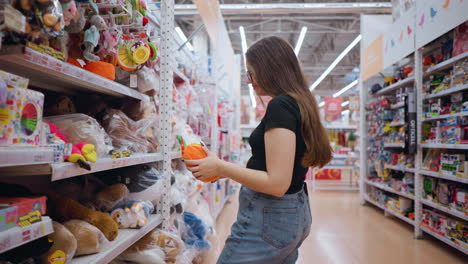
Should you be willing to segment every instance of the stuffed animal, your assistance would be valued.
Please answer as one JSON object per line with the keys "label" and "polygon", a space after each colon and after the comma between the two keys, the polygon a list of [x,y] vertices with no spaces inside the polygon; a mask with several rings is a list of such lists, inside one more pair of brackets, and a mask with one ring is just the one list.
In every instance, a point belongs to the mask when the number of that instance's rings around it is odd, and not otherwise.
{"label": "stuffed animal", "polygon": [[93,201],[96,209],[102,211],[109,211],[123,201],[128,195],[129,191],[126,185],[122,184],[115,184],[108,187],[97,193]]}
{"label": "stuffed animal", "polygon": [[[202,148],[201,144],[190,144],[189,146],[183,147],[182,152],[183,159],[188,160],[197,160],[202,159],[207,157],[207,153]],[[219,179],[218,175],[213,177],[207,178],[201,181],[206,182],[213,182]]]}
{"label": "stuffed animal", "polygon": [[89,61],[99,61],[100,57],[93,54],[94,49],[98,44],[100,37],[100,32],[108,27],[105,21],[99,14],[98,8],[94,2],[90,1],[90,4],[94,11],[94,13],[89,21],[91,25],[85,32],[84,37],[84,42],[83,42],[85,49],[83,53],[84,58]]}
{"label": "stuffed animal", "polygon": [[108,213],[99,212],[99,211],[92,210],[71,199],[53,192],[48,193],[48,203],[49,215],[53,218],[60,221],[66,221],[74,219],[77,219],[85,221],[95,226],[102,231],[105,236],[109,241],[113,241],[118,235],[118,226],[116,222],[112,219]]}
{"label": "stuffed animal", "polygon": [[76,220],[70,220],[64,223],[64,225],[73,235],[76,239],[77,243],[76,256],[92,254],[99,253],[108,242],[104,235],[99,229],[85,221],[74,219]]}
{"label": "stuffed animal", "polygon": [[165,252],[166,256],[166,263],[176,263],[177,259],[177,258],[184,248],[184,242],[176,235],[172,233],[165,231],[157,230],[154,235],[156,236],[156,244]]}
{"label": "stuffed animal", "polygon": [[65,258],[62,263],[70,264],[73,257],[74,257],[77,249],[77,241],[74,235],[63,225],[59,223],[54,221],[53,224],[54,233],[50,234],[48,238],[53,244],[47,253],[42,257],[43,263],[58,263],[57,259],[61,259]]}
{"label": "stuffed animal", "polygon": [[204,238],[207,236],[207,229],[202,220],[194,214],[186,211],[183,215],[183,219],[186,227],[185,232],[182,232],[182,239],[186,244],[194,247],[199,250],[202,250],[210,248],[210,242]]}
{"label": "stuffed animal", "polygon": [[166,264],[165,260],[166,256],[163,250],[158,246],[157,241],[158,235],[154,232],[150,232],[134,244],[119,256],[117,260],[124,262],[144,263],[155,264]]}
{"label": "stuffed animal", "polygon": [[119,228],[141,228],[147,223],[149,215],[153,212],[154,208],[150,202],[136,201],[131,201],[117,207],[112,210],[111,215],[112,219],[118,224]]}

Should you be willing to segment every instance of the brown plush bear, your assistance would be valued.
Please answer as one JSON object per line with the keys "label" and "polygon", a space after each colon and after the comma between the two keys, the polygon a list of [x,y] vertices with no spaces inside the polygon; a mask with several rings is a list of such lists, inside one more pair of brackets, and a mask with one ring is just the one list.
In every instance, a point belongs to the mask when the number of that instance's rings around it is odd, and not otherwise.
{"label": "brown plush bear", "polygon": [[118,235],[118,226],[108,213],[99,212],[99,211],[92,210],[82,205],[76,201],[64,196],[52,192],[48,194],[49,200],[48,198],[49,203],[48,208],[50,210],[49,215],[55,219],[63,222],[74,219],[77,219],[85,221],[95,226],[102,231],[105,236],[109,241],[113,241]]}
{"label": "brown plush bear", "polygon": [[77,248],[75,256],[86,255],[92,254],[99,253],[108,242],[102,232],[94,226],[84,221],[74,219],[76,220],[71,220],[64,223],[64,226],[73,234],[76,239],[77,243]]}
{"label": "brown plush bear", "polygon": [[102,211],[110,211],[121,202],[128,195],[129,191],[126,185],[122,184],[114,184],[103,189],[103,190],[96,194],[93,203],[96,209]]}
{"label": "brown plush bear", "polygon": [[64,254],[67,260],[63,263],[71,263],[71,260],[75,255],[77,248],[77,241],[72,233],[63,225],[59,223],[54,221],[53,224],[54,233],[50,234],[48,237],[49,241],[54,242],[52,246],[44,256],[42,257],[43,263],[55,263],[54,260],[56,258],[62,258]]}

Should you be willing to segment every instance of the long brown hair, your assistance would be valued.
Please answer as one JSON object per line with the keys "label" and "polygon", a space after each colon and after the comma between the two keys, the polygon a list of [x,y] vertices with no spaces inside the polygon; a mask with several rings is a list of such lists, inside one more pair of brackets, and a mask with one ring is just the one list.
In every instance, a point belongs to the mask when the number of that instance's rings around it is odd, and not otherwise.
{"label": "long brown hair", "polygon": [[313,94],[309,89],[307,81],[292,47],[284,40],[278,37],[273,36],[261,39],[250,47],[246,53],[246,59],[249,66],[249,70],[253,78],[260,88],[267,94],[273,97],[284,94],[291,96],[297,103],[300,110],[302,126],[302,134],[306,147],[306,151],[301,162],[303,167],[325,166],[332,158],[332,150],[327,132],[322,124],[320,119],[318,105]]}

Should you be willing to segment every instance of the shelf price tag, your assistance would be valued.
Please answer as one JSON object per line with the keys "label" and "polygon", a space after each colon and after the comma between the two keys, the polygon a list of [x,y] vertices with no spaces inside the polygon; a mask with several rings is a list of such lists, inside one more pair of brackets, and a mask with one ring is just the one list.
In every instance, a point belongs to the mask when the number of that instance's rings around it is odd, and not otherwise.
{"label": "shelf price tag", "polygon": [[133,88],[137,88],[137,75],[135,74],[131,74],[130,77],[130,87]]}

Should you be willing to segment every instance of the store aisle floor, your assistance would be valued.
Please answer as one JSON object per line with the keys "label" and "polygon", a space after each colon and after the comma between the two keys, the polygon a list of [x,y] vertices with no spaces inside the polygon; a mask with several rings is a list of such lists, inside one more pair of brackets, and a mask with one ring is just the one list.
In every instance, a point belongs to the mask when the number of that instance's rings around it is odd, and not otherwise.
{"label": "store aisle floor", "polygon": [[[355,192],[340,192],[322,191],[310,193],[313,218],[312,232],[301,248],[298,264],[387,264],[402,263],[422,264],[439,263],[450,264],[467,263],[468,257],[426,234],[423,240],[413,240],[413,227],[394,217],[384,217],[382,210],[371,206],[360,206],[359,201],[359,194]],[[210,264],[215,263],[218,256],[230,231],[230,227],[235,219],[238,206],[237,197],[232,197],[231,202],[227,204],[217,221],[217,236],[213,240],[213,248],[205,258],[202,264]]]}

